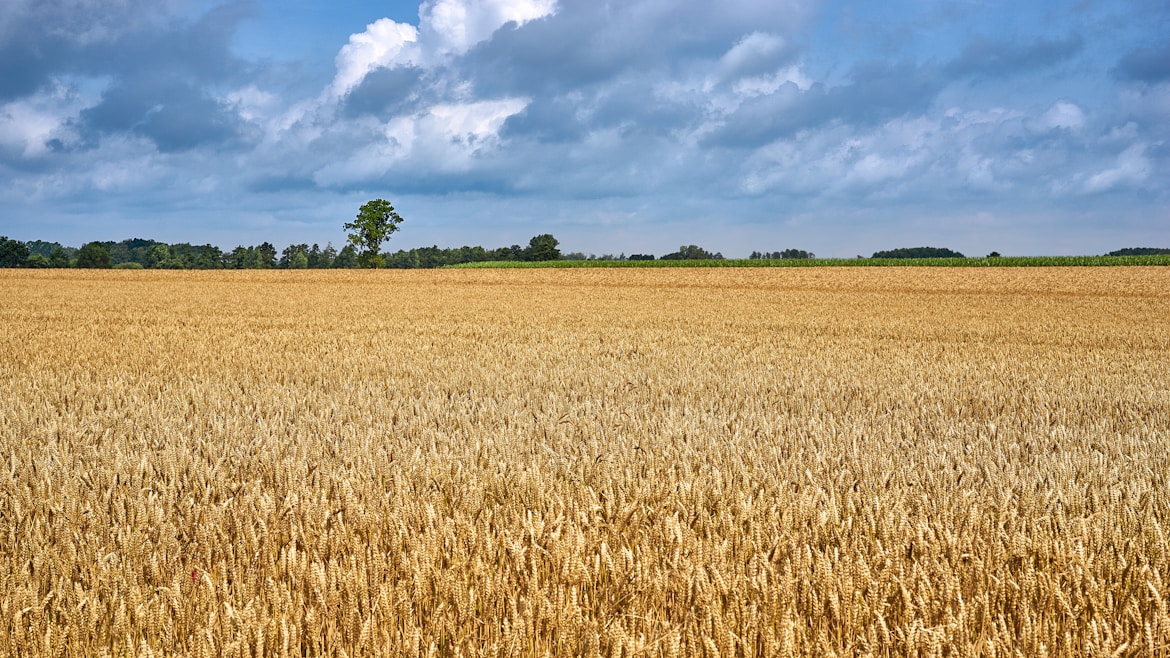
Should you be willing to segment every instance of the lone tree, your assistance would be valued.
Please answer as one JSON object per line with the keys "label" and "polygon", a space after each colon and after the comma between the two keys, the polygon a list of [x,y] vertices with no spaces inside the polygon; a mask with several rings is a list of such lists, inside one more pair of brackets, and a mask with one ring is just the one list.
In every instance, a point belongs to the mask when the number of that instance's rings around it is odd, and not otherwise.
{"label": "lone tree", "polygon": [[375,199],[361,206],[355,221],[345,223],[344,228],[349,231],[348,238],[349,243],[359,250],[357,257],[360,266],[378,268],[384,266],[385,262],[379,252],[381,246],[398,227],[403,219],[395,210],[391,203],[383,199]]}
{"label": "lone tree", "polygon": [[529,246],[524,250],[525,260],[532,261],[545,261],[560,260],[562,256],[558,247],[559,242],[552,234],[543,234],[532,237],[530,241]]}

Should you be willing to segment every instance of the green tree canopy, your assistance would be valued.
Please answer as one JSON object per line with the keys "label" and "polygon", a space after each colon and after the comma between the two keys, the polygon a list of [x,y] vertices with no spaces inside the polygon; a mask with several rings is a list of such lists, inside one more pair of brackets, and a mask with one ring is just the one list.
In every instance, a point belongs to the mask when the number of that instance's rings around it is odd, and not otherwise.
{"label": "green tree canopy", "polygon": [[815,254],[804,250],[792,249],[787,249],[782,251],[770,252],[763,252],[753,251],[749,258],[750,259],[811,259],[815,258]]}
{"label": "green tree canopy", "polygon": [[722,254],[717,252],[713,253],[706,250],[696,245],[688,245],[680,246],[679,251],[662,256],[660,260],[718,260],[723,259]]}
{"label": "green tree canopy", "polygon": [[26,244],[20,241],[10,239],[4,236],[0,236],[0,267],[24,267],[30,255],[29,249]]}
{"label": "green tree canopy", "polygon": [[1106,254],[1108,256],[1133,256],[1156,255],[1170,254],[1170,249],[1162,248],[1138,247],[1131,247],[1112,251]]}
{"label": "green tree canopy", "polygon": [[345,223],[344,227],[348,232],[348,241],[359,251],[357,257],[359,263],[364,267],[381,267],[385,262],[379,253],[381,246],[398,228],[403,219],[395,210],[391,203],[383,199],[375,199],[361,206],[355,221]]}
{"label": "green tree canopy", "polygon": [[98,242],[91,242],[82,246],[77,255],[77,260],[76,267],[83,268],[100,268],[107,269],[112,267],[112,260],[109,248],[104,243]]}
{"label": "green tree canopy", "polygon": [[32,240],[25,243],[30,251],[30,255],[38,254],[47,257],[49,257],[53,250],[62,248],[62,244],[55,242],[50,242],[39,240]]}
{"label": "green tree canopy", "polygon": [[552,234],[541,234],[531,238],[529,245],[525,250],[525,260],[530,261],[552,261],[561,259],[561,253],[558,247],[559,242]]}
{"label": "green tree canopy", "polygon": [[58,246],[51,251],[48,258],[49,258],[50,266],[56,268],[64,268],[70,266],[70,254],[65,248]]}
{"label": "green tree canopy", "polygon": [[356,250],[352,244],[347,244],[338,252],[332,263],[332,268],[352,268],[357,266]]}
{"label": "green tree canopy", "polygon": [[883,258],[894,259],[921,258],[965,258],[963,254],[946,248],[926,247],[915,247],[911,248],[902,248],[885,251],[879,251],[874,253],[872,258],[879,259]]}

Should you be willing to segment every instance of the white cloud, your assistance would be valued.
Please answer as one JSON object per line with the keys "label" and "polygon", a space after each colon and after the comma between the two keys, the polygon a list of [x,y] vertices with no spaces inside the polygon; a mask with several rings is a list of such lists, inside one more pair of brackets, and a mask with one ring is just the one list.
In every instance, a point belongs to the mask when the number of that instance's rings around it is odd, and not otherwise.
{"label": "white cloud", "polygon": [[488,39],[498,29],[511,21],[519,25],[554,13],[556,0],[428,0],[419,7],[419,27],[383,18],[368,25],[366,31],[351,35],[347,44],[339,52],[336,58],[337,73],[331,88],[334,98],[341,97],[356,87],[370,72],[383,67],[391,68],[407,66],[432,67],[452,56],[463,54],[475,45]]}
{"label": "white cloud", "polygon": [[1038,132],[1046,132],[1059,129],[1077,131],[1085,125],[1085,116],[1082,110],[1074,103],[1066,101],[1058,101],[1051,106],[1041,117],[1031,123],[1031,127]]}
{"label": "white cloud", "polygon": [[52,89],[23,99],[0,105],[0,147],[19,152],[23,158],[31,158],[44,155],[49,152],[51,141],[56,140],[63,145],[73,145],[79,138],[68,122],[92,101],[64,86],[59,85]]}
{"label": "white cloud", "polygon": [[775,94],[786,85],[792,85],[795,90],[807,91],[813,82],[797,64],[782,65],[788,44],[784,37],[771,33],[756,31],[744,36],[738,41],[714,63],[713,69],[699,85],[693,85],[693,90],[702,92],[709,110],[717,114],[728,114],[741,106],[746,99]]}
{"label": "white cloud", "polygon": [[386,17],[368,25],[364,32],[351,35],[348,42],[339,52],[336,58],[337,73],[332,86],[333,97],[341,97],[358,85],[366,75],[377,68],[420,64],[422,57],[418,47],[418,29],[408,24],[398,23]]}
{"label": "white cloud", "polygon": [[411,165],[421,165],[436,171],[465,171],[471,169],[474,159],[495,149],[500,146],[499,131],[507,118],[522,111],[527,104],[527,99],[509,98],[469,103],[436,105],[424,113],[410,119],[399,119],[391,122],[386,129],[387,142],[398,145],[398,159],[411,161]]}
{"label": "white cloud", "polygon": [[746,163],[747,171],[742,189],[753,194],[776,192],[815,196],[842,197],[854,195],[886,197],[900,192],[903,184],[918,184],[924,171],[946,151],[938,121],[923,118],[893,120],[870,130],[859,131],[843,124],[801,133],[790,139],[776,142],[758,150]]}
{"label": "white cloud", "polygon": [[761,68],[775,68],[776,59],[783,53],[786,42],[782,36],[758,31],[747,35],[739,41],[720,58],[718,65],[719,78],[726,79],[737,77],[745,73],[759,73]]}
{"label": "white cloud", "polygon": [[556,0],[428,0],[419,7],[420,29],[426,38],[428,49],[439,57],[462,54],[476,44],[486,40],[500,27],[510,22],[520,25],[553,13],[556,7]]}
{"label": "white cloud", "polygon": [[791,83],[800,91],[808,91],[814,82],[801,70],[799,66],[793,65],[784,68],[771,75],[752,77],[737,81],[733,91],[742,96],[756,96],[774,93],[784,85]]}
{"label": "white cloud", "polygon": [[[384,18],[368,25],[365,31],[353,35],[336,56],[336,78],[316,103],[293,109],[280,121],[282,141],[292,137],[303,142],[340,135],[375,134],[374,141],[359,147],[345,159],[328,163],[316,170],[312,178],[320,185],[335,186],[381,178],[396,167],[409,166],[412,173],[427,171],[439,174],[472,170],[476,159],[500,146],[499,132],[507,118],[524,110],[530,99],[512,96],[490,99],[476,98],[473,83],[442,67],[452,59],[491,37],[496,30],[509,23],[523,24],[556,12],[556,0],[428,0],[419,7],[419,27]],[[338,120],[335,114],[338,103],[374,70],[410,66],[434,72],[424,83],[429,103],[401,115],[382,120]]]}
{"label": "white cloud", "polygon": [[267,118],[273,109],[279,106],[280,98],[274,94],[264,91],[253,85],[230,91],[223,99],[226,104],[234,108],[240,117],[248,121],[254,121]]}
{"label": "white cloud", "polygon": [[1091,194],[1108,191],[1120,187],[1139,184],[1145,181],[1149,176],[1152,166],[1145,154],[1146,144],[1134,144],[1118,155],[1114,166],[1092,175],[1086,182],[1084,186],[1084,191]]}
{"label": "white cloud", "polygon": [[994,160],[973,152],[969,149],[965,149],[955,164],[956,171],[960,174],[967,185],[972,189],[986,191],[993,191],[1002,187],[996,179],[994,169]]}
{"label": "white cloud", "polygon": [[955,107],[950,107],[942,115],[947,119],[954,122],[956,127],[960,129],[975,128],[983,129],[1024,117],[1021,112],[998,107],[982,110],[968,110]]}
{"label": "white cloud", "polygon": [[432,108],[427,116],[435,120],[435,125],[441,132],[443,136],[454,142],[473,144],[480,140],[494,136],[507,118],[521,111],[527,105],[527,100],[511,98],[493,101],[486,101],[464,104],[439,105]]}
{"label": "white cloud", "polygon": [[44,154],[48,151],[47,143],[60,126],[60,119],[47,113],[28,101],[17,101],[0,107],[0,146],[19,151],[23,157],[29,158]]}
{"label": "white cloud", "polygon": [[480,102],[440,104],[413,116],[397,117],[383,124],[381,141],[366,146],[345,160],[327,165],[314,175],[314,180],[321,185],[334,186],[380,178],[396,167],[409,167],[411,171],[460,172],[471,170],[476,159],[496,150],[502,144],[498,134],[505,120],[526,108],[529,99],[507,98]]}

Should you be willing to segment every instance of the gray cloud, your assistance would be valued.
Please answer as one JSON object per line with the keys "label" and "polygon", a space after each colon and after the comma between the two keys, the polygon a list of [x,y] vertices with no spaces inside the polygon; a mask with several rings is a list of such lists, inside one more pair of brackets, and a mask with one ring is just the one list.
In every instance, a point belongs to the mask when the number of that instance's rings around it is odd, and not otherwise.
{"label": "gray cloud", "polygon": [[609,25],[600,6],[595,3],[565,2],[554,16],[530,22],[520,27],[511,24],[501,27],[490,40],[479,44],[466,54],[459,63],[460,69],[470,78],[476,80],[477,88],[486,94],[518,93],[548,95],[605,81],[633,64],[622,52],[622,44],[615,42],[604,43],[601,36]]}
{"label": "gray cloud", "polygon": [[115,78],[97,105],[84,111],[80,118],[81,130],[98,135],[122,132],[134,133],[149,138],[163,151],[181,151],[205,145],[221,145],[242,137],[245,131],[240,119],[231,108],[216,99],[213,92],[234,81],[245,80],[248,66],[231,54],[231,38],[237,24],[252,15],[254,8],[250,3],[236,2],[214,8],[192,24],[173,24],[166,30],[136,36],[127,43],[114,44],[100,59],[102,70]]}
{"label": "gray cloud", "polygon": [[63,64],[69,62],[75,47],[64,39],[48,37],[39,39],[37,35],[17,32],[16,34],[7,34],[0,42],[0,102],[13,100],[36,92],[49,82],[52,73],[60,69]]}
{"label": "gray cloud", "polygon": [[982,37],[974,39],[967,45],[959,56],[947,65],[946,72],[953,76],[983,76],[998,77],[1008,75],[1019,75],[1028,71],[1053,65],[1072,57],[1083,49],[1084,41],[1080,35],[1071,35],[1061,39],[1039,39],[1026,43]]}
{"label": "gray cloud", "polygon": [[417,67],[400,67],[398,68],[381,68],[369,73],[359,85],[349,92],[344,101],[344,109],[347,116],[355,117],[367,114],[387,118],[416,110],[422,93],[423,70]]}
{"label": "gray cloud", "polygon": [[599,3],[592,0],[562,0],[555,14],[519,27],[507,25],[468,53],[460,65],[486,93],[552,94],[594,86],[635,72],[654,75],[662,79],[679,75],[696,62],[714,62],[736,43],[753,32],[770,32],[788,38],[775,46],[744,53],[731,67],[740,75],[763,72],[794,56],[796,49],[794,45],[811,16],[811,6],[800,1],[775,2],[765,5],[747,0],[731,0],[717,4],[698,0],[639,0],[623,3]]}
{"label": "gray cloud", "polygon": [[7,0],[0,21],[0,101],[11,100],[50,86],[56,77],[64,75],[118,75],[124,65],[142,64],[144,59],[126,56],[133,52],[132,43],[154,37],[160,24],[170,16],[175,3],[170,0],[114,0],[107,2],[96,0]]}
{"label": "gray cloud", "polygon": [[774,93],[749,100],[729,115],[723,125],[705,139],[708,145],[747,148],[763,146],[779,138],[790,136],[799,131],[838,122],[863,125],[873,125],[908,113],[925,111],[945,83],[936,70],[908,62],[892,65],[872,62],[859,65],[850,74],[848,83],[832,87],[818,83],[803,92],[792,82],[784,84]]}
{"label": "gray cloud", "polygon": [[1116,74],[1124,79],[1152,83],[1170,80],[1170,41],[1157,46],[1148,47],[1131,51],[1121,58],[1114,70]]}
{"label": "gray cloud", "polygon": [[184,150],[205,144],[224,144],[246,133],[230,108],[216,100],[216,93],[232,81],[247,78],[249,66],[231,55],[231,40],[236,24],[254,14],[254,2],[235,2],[215,7],[194,22],[163,20],[158,11],[167,3],[127,1],[102,4],[80,0],[60,0],[24,6],[5,26],[0,53],[0,100],[15,100],[69,80],[100,80],[105,89],[97,103],[79,114],[75,125],[91,146],[100,136],[126,132],[152,139],[162,151]]}
{"label": "gray cloud", "polygon": [[576,117],[581,107],[578,102],[561,96],[537,97],[521,112],[508,118],[505,123],[503,135],[512,138],[524,138],[541,142],[563,144],[577,141],[584,138],[588,132],[588,127]]}
{"label": "gray cloud", "polygon": [[719,58],[716,68],[716,75],[721,84],[727,85],[741,79],[767,75],[773,73],[796,58],[798,52],[789,41],[780,36],[756,31],[745,36]]}
{"label": "gray cloud", "polygon": [[235,113],[193,85],[154,79],[116,85],[107,91],[98,105],[82,112],[80,118],[85,130],[97,135],[120,133],[133,133],[151,139],[162,152],[183,151],[205,145],[222,144],[240,138],[243,126]]}

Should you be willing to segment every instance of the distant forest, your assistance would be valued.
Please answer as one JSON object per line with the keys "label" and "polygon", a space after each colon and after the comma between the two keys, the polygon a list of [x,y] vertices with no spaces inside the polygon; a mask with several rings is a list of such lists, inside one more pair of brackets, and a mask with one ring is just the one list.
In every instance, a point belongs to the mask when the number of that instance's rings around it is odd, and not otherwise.
{"label": "distant forest", "polygon": [[[213,245],[170,244],[154,240],[137,238],[113,242],[91,242],[77,248],[40,240],[23,242],[0,236],[0,267],[59,268],[175,269],[319,269],[359,267],[358,253],[352,245],[347,244],[339,250],[331,244],[292,244],[279,251],[269,241],[255,246],[239,246],[227,252]],[[460,264],[496,261],[513,262],[563,260],[656,260],[652,254],[588,255],[578,252],[562,254],[557,239],[548,233],[532,237],[527,247],[518,245],[489,249],[479,246],[465,246],[457,248],[424,247],[385,253],[383,257],[385,267],[402,269],[433,268]],[[687,245],[675,252],[661,256],[662,260],[699,260],[722,259],[722,254],[708,251],[695,245]],[[790,250],[774,254],[752,255],[761,258],[813,257],[809,252]]]}
{"label": "distant forest", "polygon": [[[90,242],[79,248],[38,240],[24,242],[0,236],[0,267],[55,268],[183,269],[319,269],[360,267],[354,246],[348,244],[339,250],[329,243],[323,248],[316,244],[292,244],[279,251],[268,241],[256,246],[238,246],[229,252],[212,245],[171,244],[147,239],[129,239],[118,242]],[[533,237],[525,248],[519,245],[489,249],[480,246],[451,248],[427,247],[384,253],[383,258],[387,268],[411,269],[494,261],[516,262],[560,260],[722,260],[724,255],[693,245],[681,246],[678,251],[657,257],[651,254],[588,255],[581,252],[560,253],[558,240],[549,233]],[[946,248],[914,247],[874,252],[873,259],[928,258],[964,258],[963,254]],[[789,249],[775,252],[752,252],[749,259],[814,259],[816,254],[803,250]],[[1106,256],[1170,255],[1170,248],[1127,248],[1109,252]],[[988,257],[1000,257],[996,251]]]}

